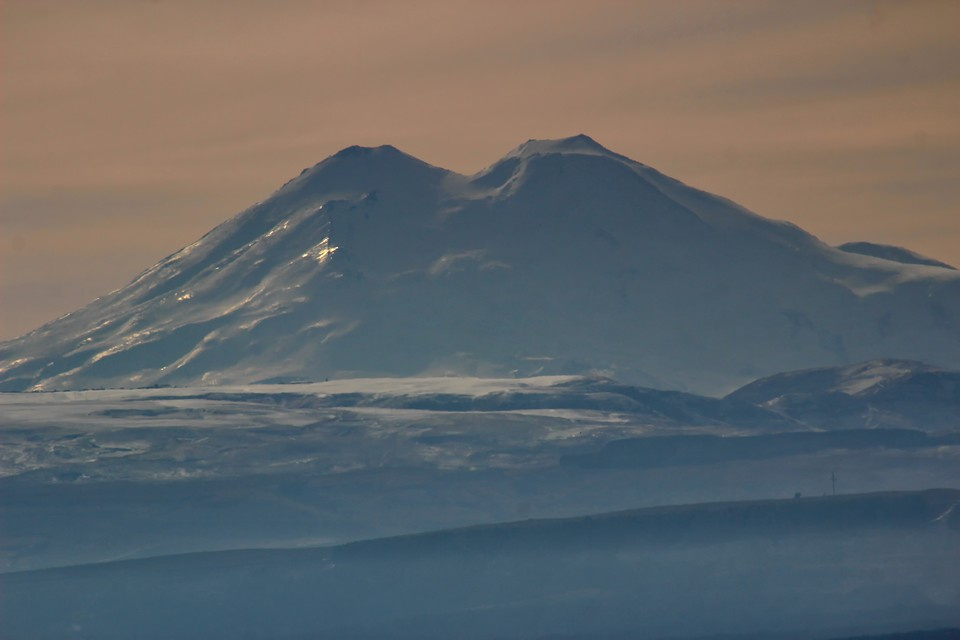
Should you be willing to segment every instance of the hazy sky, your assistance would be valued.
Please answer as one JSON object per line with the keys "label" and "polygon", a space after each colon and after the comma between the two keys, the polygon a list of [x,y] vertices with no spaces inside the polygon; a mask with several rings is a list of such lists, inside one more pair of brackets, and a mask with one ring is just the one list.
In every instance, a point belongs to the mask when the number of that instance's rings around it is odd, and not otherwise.
{"label": "hazy sky", "polygon": [[586,133],[610,148],[698,187],[732,198],[764,216],[793,221],[830,243],[863,240],[900,244],[960,267],[960,2],[753,1],[480,1],[6,0],[0,6],[2,189],[0,220],[0,339],[13,337],[124,284],[153,263],[274,190],[297,172],[346,146],[390,143],[432,164],[472,174],[525,140]]}

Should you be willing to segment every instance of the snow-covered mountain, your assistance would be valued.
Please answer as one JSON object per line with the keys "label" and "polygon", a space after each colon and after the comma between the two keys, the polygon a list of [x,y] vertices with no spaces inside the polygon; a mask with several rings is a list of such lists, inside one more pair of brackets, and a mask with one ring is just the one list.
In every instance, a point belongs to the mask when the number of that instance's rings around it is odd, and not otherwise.
{"label": "snow-covered mountain", "polygon": [[960,272],[938,266],[909,264],[833,249],[794,225],[762,218],[727,200],[687,186],[582,136],[525,143],[476,176],[465,176],[428,165],[392,147],[350,147],[307,170],[272,195],[141,274],[128,285],[22,337],[0,345],[0,390],[33,390],[168,384],[211,384],[416,374],[530,375],[595,371],[635,384],[720,394],[757,377],[785,370],[842,364],[881,357],[911,358],[960,368]]}
{"label": "snow-covered mountain", "polygon": [[933,431],[960,430],[960,371],[939,369],[919,362],[885,359],[845,366],[821,368],[783,373],[756,381],[730,394],[727,398],[771,410],[809,425],[822,428],[905,427]]}

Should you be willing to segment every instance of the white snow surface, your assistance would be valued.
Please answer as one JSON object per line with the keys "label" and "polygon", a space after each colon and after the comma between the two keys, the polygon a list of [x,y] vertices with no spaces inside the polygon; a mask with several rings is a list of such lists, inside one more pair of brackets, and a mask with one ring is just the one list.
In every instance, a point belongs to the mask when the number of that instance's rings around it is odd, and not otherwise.
{"label": "white snow surface", "polygon": [[907,363],[895,361],[881,361],[869,363],[867,367],[851,367],[844,370],[835,391],[852,395],[863,392],[880,384],[888,383],[899,378],[915,373],[916,369]]}
{"label": "white snow surface", "polygon": [[[551,376],[523,379],[449,377],[334,380],[326,383],[250,385],[0,394],[0,572],[213,549],[301,546],[532,517],[559,517],[654,505],[821,494],[830,488],[830,469],[838,469],[843,492],[957,487],[960,453],[955,430],[906,433],[863,430],[869,446],[851,445],[850,434],[833,435],[733,401],[628,387],[600,378]],[[818,437],[814,447],[795,436]],[[728,446],[743,441],[743,456]]]}
{"label": "white snow surface", "polygon": [[[765,397],[764,404],[774,402],[770,398],[796,397],[808,394],[822,397],[837,394],[852,396],[864,395],[897,385],[897,383],[922,374],[938,374],[956,377],[956,372],[948,371],[920,362],[905,360],[879,359],[846,366],[819,368],[781,373],[754,382],[735,392],[730,396],[743,398],[750,402],[758,402],[760,397]],[[901,398],[901,403],[918,399],[908,395]],[[940,384],[950,385],[949,381]]]}
{"label": "white snow surface", "polygon": [[960,272],[848,253],[829,246],[791,224],[764,219],[727,200],[692,188],[581,136],[559,140],[529,140],[477,175],[465,176],[428,165],[392,147],[350,147],[307,170],[270,196],[139,275],[128,285],[26,335],[0,345],[0,389],[12,391],[146,386],[155,384],[208,385],[412,375],[522,376],[598,372],[635,384],[717,394],[773,372],[891,357],[960,367]]}
{"label": "white snow surface", "polygon": [[561,398],[572,393],[557,385],[587,380],[573,376],[545,376],[525,379],[504,379],[459,377],[355,379],[317,383],[137,389],[118,389],[33,393],[0,393],[0,478],[34,473],[39,482],[144,481],[230,477],[261,473],[308,473],[335,474],[391,466],[473,470],[534,467],[555,463],[562,453],[592,448],[619,438],[655,435],[703,434],[740,435],[754,430],[733,425],[686,425],[667,418],[583,409],[534,409],[469,411],[363,406],[351,406],[354,398],[371,404],[384,399],[433,401],[444,398],[480,398],[498,394],[533,394]]}

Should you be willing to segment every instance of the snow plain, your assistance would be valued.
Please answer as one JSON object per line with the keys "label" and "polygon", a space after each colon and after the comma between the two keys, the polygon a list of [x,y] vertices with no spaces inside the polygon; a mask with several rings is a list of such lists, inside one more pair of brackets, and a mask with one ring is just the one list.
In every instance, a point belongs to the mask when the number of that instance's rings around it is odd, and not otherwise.
{"label": "snow plain", "polygon": [[530,517],[559,517],[652,505],[825,494],[830,491],[830,473],[837,471],[842,493],[960,486],[960,448],[955,429],[923,431],[924,414],[906,429],[835,433],[743,402],[631,387],[606,379],[563,376],[526,379],[447,378],[354,380],[307,384],[0,394],[0,483],[3,532],[0,559],[3,569],[29,569],[112,559],[246,547],[283,547],[337,542]]}

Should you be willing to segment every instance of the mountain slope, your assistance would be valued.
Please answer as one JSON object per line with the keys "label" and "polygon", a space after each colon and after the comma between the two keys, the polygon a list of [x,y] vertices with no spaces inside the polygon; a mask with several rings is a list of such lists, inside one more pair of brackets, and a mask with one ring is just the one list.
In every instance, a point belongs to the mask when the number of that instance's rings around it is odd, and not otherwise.
{"label": "mountain slope", "polygon": [[777,412],[784,416],[821,428],[910,427],[932,431],[960,429],[960,371],[939,369],[919,362],[885,359],[838,367],[831,367],[781,373],[753,382],[728,395],[727,399],[739,401]]}
{"label": "mountain slope", "polygon": [[916,264],[940,267],[955,270],[955,267],[940,261],[922,255],[905,248],[896,246],[866,242],[850,242],[839,245],[837,248],[845,252],[875,257],[907,264]]}
{"label": "mountain slope", "polygon": [[584,135],[556,141],[529,141],[475,176],[464,176],[425,164],[391,147],[348,148],[307,170],[272,195],[140,275],[132,283],[21,338],[0,345],[0,389],[11,390],[240,382],[358,376],[435,374],[522,375],[599,371],[634,384],[718,394],[766,373],[896,356],[960,367],[960,273],[936,267],[904,264],[852,254],[830,247],[795,226],[762,218],[724,199],[699,191],[606,149]]}

